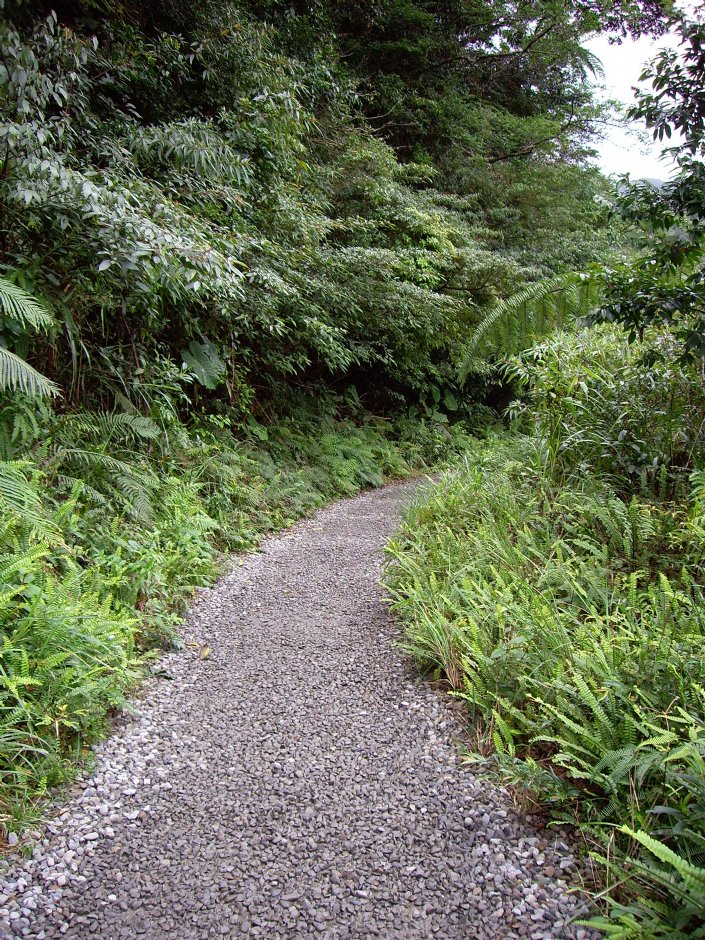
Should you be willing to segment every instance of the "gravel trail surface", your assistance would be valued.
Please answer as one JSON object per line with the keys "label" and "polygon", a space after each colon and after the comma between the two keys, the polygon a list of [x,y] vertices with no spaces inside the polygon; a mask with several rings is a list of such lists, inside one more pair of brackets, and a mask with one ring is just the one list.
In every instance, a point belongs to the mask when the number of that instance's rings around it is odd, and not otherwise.
{"label": "gravel trail surface", "polygon": [[186,647],[161,661],[164,677],[150,682],[133,718],[122,720],[109,740],[97,748],[96,771],[53,813],[31,859],[13,861],[0,880],[0,937],[100,939],[104,940],[241,937],[382,938],[584,938],[587,931],[567,925],[579,902],[567,885],[575,875],[575,862],[560,836],[515,813],[507,793],[459,766],[456,745],[462,729],[450,703],[417,676],[394,646],[399,631],[386,612],[378,585],[383,545],[413,487],[405,483],[337,503],[265,544],[197,599],[185,628]]}

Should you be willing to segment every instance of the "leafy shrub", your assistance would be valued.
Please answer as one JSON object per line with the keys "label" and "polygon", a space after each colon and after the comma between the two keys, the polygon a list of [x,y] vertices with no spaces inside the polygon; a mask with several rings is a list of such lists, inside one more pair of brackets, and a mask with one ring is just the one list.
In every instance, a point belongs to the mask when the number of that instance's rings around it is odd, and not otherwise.
{"label": "leafy shrub", "polygon": [[668,331],[651,331],[639,342],[630,343],[617,326],[602,326],[573,333],[557,333],[522,356],[510,358],[506,370],[525,397],[509,408],[514,417],[525,416],[542,440],[547,466],[552,474],[586,473],[607,474],[624,493],[634,486],[666,496],[687,491],[689,475],[705,454],[705,427],[701,419],[705,411],[705,387],[702,380],[702,365],[679,362],[677,341]]}
{"label": "leafy shrub", "polygon": [[[509,437],[473,447],[463,465],[446,475],[410,512],[398,536],[390,543],[387,581],[394,607],[404,621],[407,646],[421,664],[467,702],[477,722],[484,749],[515,784],[525,786],[553,807],[554,814],[580,824],[603,862],[612,907],[594,922],[616,937],[697,936],[702,923],[705,822],[703,795],[705,663],[702,656],[705,622],[702,472],[691,469],[703,459],[696,412],[703,414],[696,374],[657,360],[647,367],[640,348],[625,349],[626,339],[602,327],[585,334],[555,337],[515,365],[533,392],[537,425],[531,437]],[[654,473],[639,493],[640,470],[656,456],[668,486]],[[634,437],[649,458],[631,467]],[[651,349],[669,345],[667,336],[650,339]],[[682,427],[694,435],[683,444]]]}
{"label": "leafy shrub", "polygon": [[[451,365],[457,342],[467,335],[480,306],[515,289],[526,269],[508,254],[489,250],[478,242],[473,214],[449,206],[430,167],[399,163],[391,147],[344,117],[354,106],[353,80],[344,76],[332,50],[305,63],[280,51],[281,40],[271,25],[249,18],[237,4],[195,9],[190,34],[142,32],[116,18],[93,36],[76,23],[65,25],[54,12],[31,26],[0,15],[0,36],[7,66],[0,66],[0,120],[8,143],[0,189],[3,218],[3,270],[51,305],[59,324],[49,342],[34,343],[34,357],[76,404],[87,396],[112,410],[115,387],[138,408],[140,378],[157,363],[172,363],[171,378],[200,400],[218,399],[247,405],[253,380],[267,398],[281,381],[306,372],[324,380],[358,369],[383,397],[394,384],[413,399],[434,383],[458,387]],[[334,127],[329,141],[314,118],[312,108]]]}
{"label": "leafy shrub", "polygon": [[[77,503],[75,498],[53,512],[41,503],[36,478],[16,481],[16,490],[21,488],[31,506],[31,513],[16,504],[4,508],[0,517],[0,723],[0,811],[5,820],[14,809],[21,809],[21,800],[29,789],[42,791],[48,785],[62,778],[65,761],[84,737],[92,737],[101,730],[106,711],[120,703],[123,694],[136,675],[133,640],[138,619],[112,595],[113,584],[93,567],[85,567],[80,553],[61,535]],[[3,478],[2,487],[7,493],[7,481]]]}

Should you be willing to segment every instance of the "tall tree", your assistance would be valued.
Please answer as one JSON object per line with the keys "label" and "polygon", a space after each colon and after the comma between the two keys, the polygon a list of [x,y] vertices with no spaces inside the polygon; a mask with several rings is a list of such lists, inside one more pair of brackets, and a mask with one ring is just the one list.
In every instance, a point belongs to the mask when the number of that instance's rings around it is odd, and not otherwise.
{"label": "tall tree", "polygon": [[653,322],[671,322],[683,340],[684,356],[705,356],[705,17],[701,6],[700,15],[690,18],[679,14],[674,21],[674,29],[679,38],[678,49],[664,49],[642,72],[641,81],[646,84],[636,92],[636,102],[629,112],[632,118],[644,121],[657,141],[673,140],[667,151],[676,160],[677,173],[659,189],[645,182],[623,183],[616,205],[619,214],[637,227],[641,234],[641,252],[636,261],[613,269],[607,274],[607,291],[602,316],[622,322],[634,336]]}

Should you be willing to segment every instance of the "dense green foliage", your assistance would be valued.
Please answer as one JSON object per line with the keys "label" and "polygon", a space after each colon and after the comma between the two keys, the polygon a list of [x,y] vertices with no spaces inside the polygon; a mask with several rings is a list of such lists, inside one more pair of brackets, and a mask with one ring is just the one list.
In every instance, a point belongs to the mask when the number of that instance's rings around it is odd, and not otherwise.
{"label": "dense green foliage", "polygon": [[[607,905],[601,925],[613,936],[698,936],[705,906],[703,603],[704,472],[703,289],[703,26],[680,19],[683,50],[660,57],[633,111],[660,137],[683,131],[677,177],[661,189],[624,183],[614,196],[586,159],[600,114],[589,81],[599,67],[582,45],[587,34],[660,33],[669,4],[656,2],[452,0],[165,2],[57,2],[52,11],[31,0],[0,0],[0,630],[0,812],[8,823],[71,767],[134,682],[151,648],[175,638],[179,617],[192,591],[216,577],[224,552],[244,549],[326,501],[436,463],[469,442],[455,420],[476,422],[510,388],[517,398],[507,412],[523,435],[484,441],[416,508],[393,546],[389,584],[418,660],[468,701],[504,773],[583,826],[606,863]],[[575,330],[577,316],[625,324]],[[627,231],[629,254],[614,254]]]}
{"label": "dense green foliage", "polygon": [[[111,411],[119,396],[157,419],[161,397],[143,390],[168,385],[210,407],[248,413],[287,381],[357,382],[374,401],[429,399],[434,387],[459,391],[453,365],[481,310],[536,276],[591,260],[609,241],[593,196],[603,188],[597,173],[584,165],[595,110],[587,81],[592,63],[579,42],[591,29],[657,28],[651,4],[483,4],[381,3],[377,9],[324,3],[299,12],[285,4],[216,4],[203,0],[192,5],[129,4],[99,16],[93,3],[67,5],[43,20],[32,14],[33,4],[11,3],[1,27],[0,116],[5,140],[0,188],[0,274],[48,301],[55,324],[45,343],[32,339],[31,362],[63,388],[66,402],[76,405],[89,396]],[[22,355],[28,347],[27,333],[15,322],[4,331],[7,346]]]}
{"label": "dense green foliage", "polygon": [[410,515],[390,551],[395,561],[387,581],[406,627],[408,648],[468,702],[480,724],[480,736],[514,784],[527,786],[560,814],[579,823],[607,861],[607,886],[627,884],[603,925],[613,937],[698,936],[705,914],[703,785],[705,781],[705,664],[702,653],[705,625],[703,512],[705,387],[701,368],[661,361],[649,371],[643,365],[674,338],[654,333],[632,347],[615,327],[602,327],[574,335],[560,334],[510,364],[529,392],[521,405],[533,427],[531,435],[476,443],[462,468],[448,475]]}
{"label": "dense green foliage", "polygon": [[594,198],[606,186],[585,162],[596,110],[587,80],[594,64],[580,43],[593,30],[658,32],[663,24],[661,4],[588,2],[525,4],[380,0],[379,4],[246,2],[60,2],[48,7],[30,0],[1,0],[0,7],[0,510],[4,650],[0,675],[2,813],[61,775],[133,680],[142,651],[172,633],[186,597],[217,572],[219,552],[245,548],[328,499],[441,459],[463,434],[449,429],[449,419],[471,417],[485,395],[489,375],[461,384],[456,367],[484,314],[531,280],[589,262],[610,244],[612,228]]}
{"label": "dense green foliage", "polygon": [[681,132],[672,149],[679,168],[662,187],[624,180],[611,200],[614,213],[631,227],[629,255],[534,283],[499,301],[480,320],[467,345],[461,371],[468,379],[487,372],[488,354],[517,394],[506,413],[522,435],[489,440],[472,448],[465,466],[445,478],[409,516],[391,551],[388,586],[406,626],[408,647],[423,665],[467,701],[477,722],[479,751],[494,760],[506,778],[582,829],[602,870],[593,925],[619,939],[705,936],[705,664],[702,653],[705,630],[705,441],[703,160],[705,135],[703,21],[677,18],[681,48],[663,53],[643,72],[650,85],[639,91],[633,111],[660,139]]}
{"label": "dense green foliage", "polygon": [[188,594],[215,576],[222,551],[243,549],[328,499],[441,460],[463,437],[448,421],[475,416],[493,375],[476,370],[473,382],[460,382],[456,367],[484,315],[531,280],[589,263],[612,244],[612,226],[594,199],[606,186],[585,161],[596,110],[587,81],[595,65],[580,43],[591,30],[657,32],[664,26],[661,4],[588,2],[525,4],[380,0],[380,4],[241,2],[135,2],[0,0],[0,541],[4,643],[0,673],[2,814],[61,776],[133,680],[143,651],[171,636]]}

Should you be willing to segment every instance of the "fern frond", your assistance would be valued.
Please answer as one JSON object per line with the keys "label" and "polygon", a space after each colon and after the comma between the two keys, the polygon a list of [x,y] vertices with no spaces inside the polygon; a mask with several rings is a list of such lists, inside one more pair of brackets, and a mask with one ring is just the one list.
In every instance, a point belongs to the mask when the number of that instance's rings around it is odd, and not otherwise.
{"label": "fern frond", "polygon": [[580,47],[576,52],[576,59],[580,66],[583,73],[588,73],[594,78],[602,80],[605,78],[605,72],[603,62],[598,56],[587,49]]}
{"label": "fern frond", "polygon": [[52,325],[53,319],[50,313],[30,294],[7,279],[0,276],[0,309],[5,314],[20,322],[23,326],[30,326],[36,329],[47,329]]}
{"label": "fern frond", "polygon": [[[9,583],[9,579],[20,570],[25,569],[34,565],[39,561],[48,556],[50,550],[45,546],[37,546],[23,553],[14,555],[5,563],[0,565],[0,583],[5,584]],[[20,590],[24,587],[20,584],[19,588]],[[13,590],[17,589],[13,585]]]}
{"label": "fern frond", "polygon": [[118,474],[132,475],[133,469],[129,463],[102,452],[93,450],[73,447],[74,448],[61,448],[56,451],[56,459],[61,463],[65,461],[70,464],[78,465],[90,469],[97,469],[108,470]]}
{"label": "fern frond", "polygon": [[98,505],[105,505],[108,501],[105,495],[93,487],[81,478],[62,473],[57,473],[56,480],[68,489],[72,489],[77,486],[80,486],[82,494]]}
{"label": "fern frond", "polygon": [[119,487],[122,493],[126,498],[125,502],[130,513],[134,516],[148,522],[154,521],[154,508],[147,487],[133,474],[120,474],[116,476],[115,482]]}
{"label": "fern frond", "polygon": [[[102,500],[99,487],[104,486],[111,499],[125,506],[130,514],[145,521],[152,521],[154,514],[150,492],[155,482],[155,477],[146,468],[136,466],[102,451],[75,447],[58,449],[55,458],[59,466],[69,465],[90,472],[92,486],[81,478],[81,484],[92,497]],[[69,475],[68,480],[73,481]]]}
{"label": "fern frond", "polygon": [[641,844],[659,861],[670,866],[676,871],[683,881],[685,888],[700,898],[701,904],[701,909],[705,914],[705,869],[694,865],[664,844],[647,833],[641,830],[635,831],[626,826],[622,826],[619,830]]}
{"label": "fern frond", "polygon": [[106,430],[117,429],[129,431],[135,438],[146,440],[153,440],[159,437],[161,432],[159,426],[150,418],[139,414],[119,413],[101,415],[100,426]]}
{"label": "fern frond", "polygon": [[48,379],[36,370],[18,355],[3,347],[0,347],[0,389],[14,391],[20,391],[28,395],[39,397],[58,396],[60,391],[57,385]]}
{"label": "fern frond", "polygon": [[496,351],[502,357],[519,353],[534,342],[555,329],[564,328],[581,316],[587,315],[596,305],[601,289],[599,278],[590,274],[571,272],[530,285],[494,306],[477,326],[470,340],[460,367],[460,378],[464,381],[471,372],[477,359]]}
{"label": "fern frond", "polygon": [[66,420],[66,424],[75,435],[76,432],[85,437],[95,437],[103,443],[113,440],[116,436],[120,438],[129,438],[141,440],[153,440],[159,437],[161,433],[159,426],[150,418],[137,413],[119,412],[80,412],[70,415]]}
{"label": "fern frond", "polygon": [[51,542],[56,542],[60,537],[58,527],[44,515],[37,487],[24,475],[28,464],[21,461],[10,462],[0,461],[0,507],[16,514],[33,530],[34,534]]}

